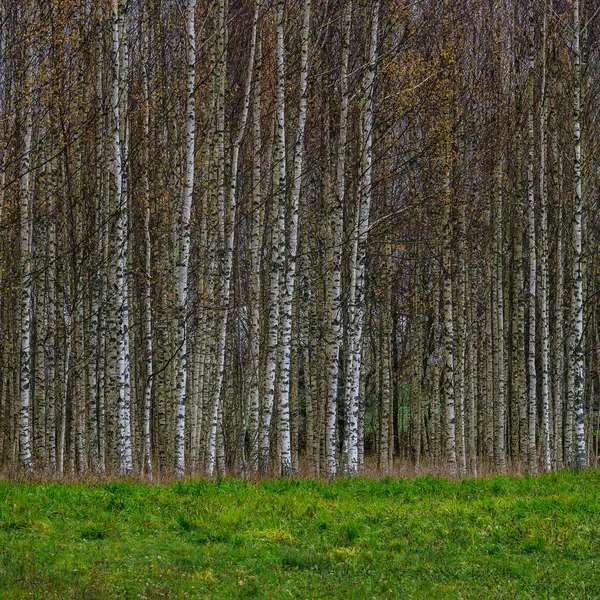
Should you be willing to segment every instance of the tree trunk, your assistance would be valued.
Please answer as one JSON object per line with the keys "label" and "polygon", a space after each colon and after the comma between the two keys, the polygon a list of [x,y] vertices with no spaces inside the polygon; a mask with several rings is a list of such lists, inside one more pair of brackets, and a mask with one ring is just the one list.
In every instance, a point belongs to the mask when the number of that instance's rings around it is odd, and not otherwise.
{"label": "tree trunk", "polygon": [[[372,149],[373,145],[375,78],[377,67],[378,30],[380,2],[376,0],[372,7],[369,47],[369,58],[365,76],[361,116],[362,139],[361,152],[361,175],[353,243],[351,273],[349,317],[348,363],[346,377],[346,417],[345,442],[348,454],[348,474],[354,476],[358,474],[358,432],[359,392],[362,351],[362,337],[364,321],[365,277],[366,246],[368,238],[371,203],[373,194],[373,162]],[[328,451],[328,475],[335,475],[334,457]]]}
{"label": "tree trunk", "polygon": [[575,64],[574,73],[574,104],[573,123],[575,143],[574,172],[574,187],[575,197],[574,218],[572,222],[572,283],[570,353],[572,374],[571,381],[573,388],[572,395],[573,399],[572,405],[575,427],[575,455],[573,464],[576,469],[584,469],[587,465],[587,458],[585,441],[583,389],[584,390],[583,322],[583,288],[582,265],[582,219],[583,209],[582,176],[581,107],[581,90],[582,86],[581,69],[580,28],[580,5],[579,0],[574,0],[574,33],[573,48]]}
{"label": "tree trunk", "polygon": [[[281,472],[284,477],[292,476],[290,424],[290,369],[292,322],[292,309],[296,279],[296,263],[298,232],[298,221],[299,199],[301,190],[307,103],[308,50],[311,0],[303,0],[301,36],[301,55],[298,123],[294,153],[294,163],[293,182],[289,216],[289,245],[286,258],[286,271],[282,298],[281,335],[280,341],[282,352],[279,370],[279,409],[281,445]],[[283,73],[283,61],[280,72]],[[280,235],[284,236],[283,230]]]}
{"label": "tree trunk", "polygon": [[[33,43],[30,39],[26,44],[24,73],[23,94],[25,98],[24,117],[23,149],[21,163],[19,209],[20,280],[20,392],[19,417],[19,454],[21,465],[28,471],[33,471],[33,463],[31,447],[30,412],[31,346],[31,310],[32,288],[31,257],[31,235],[30,231],[31,217],[31,157],[33,126],[33,103],[31,99],[33,78],[31,72],[33,60]],[[26,14],[28,28],[33,29],[33,8],[29,1],[23,9]]]}

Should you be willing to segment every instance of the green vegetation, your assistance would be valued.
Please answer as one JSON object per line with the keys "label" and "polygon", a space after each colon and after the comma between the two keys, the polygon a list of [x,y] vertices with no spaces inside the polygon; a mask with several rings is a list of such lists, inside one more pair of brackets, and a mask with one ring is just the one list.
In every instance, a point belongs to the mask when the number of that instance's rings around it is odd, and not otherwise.
{"label": "green vegetation", "polygon": [[163,486],[121,482],[95,485],[19,484],[0,482],[0,599],[19,598],[346,598],[600,598],[600,475],[594,471],[582,473],[557,473],[537,478],[497,478],[451,482],[428,477],[412,480],[345,480],[330,484],[309,480],[271,480],[256,484],[239,481],[185,482]]}

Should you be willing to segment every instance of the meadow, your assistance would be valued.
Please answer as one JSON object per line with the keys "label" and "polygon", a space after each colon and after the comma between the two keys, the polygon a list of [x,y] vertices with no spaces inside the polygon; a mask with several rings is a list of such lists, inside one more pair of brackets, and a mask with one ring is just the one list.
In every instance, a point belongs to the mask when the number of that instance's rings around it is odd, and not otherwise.
{"label": "meadow", "polygon": [[342,480],[331,483],[313,480],[267,480],[257,483],[232,480],[175,482],[165,485],[124,482],[89,484],[41,484],[0,481],[0,599],[184,598],[346,598],[600,598],[600,476],[595,470],[579,473],[562,472],[538,477],[500,477],[455,481],[426,477],[416,479]]}

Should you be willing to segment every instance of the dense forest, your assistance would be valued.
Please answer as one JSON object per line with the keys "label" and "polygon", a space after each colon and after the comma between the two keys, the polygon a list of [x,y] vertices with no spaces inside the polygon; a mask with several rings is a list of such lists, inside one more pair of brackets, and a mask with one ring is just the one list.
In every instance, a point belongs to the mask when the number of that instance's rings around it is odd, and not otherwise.
{"label": "dense forest", "polygon": [[49,477],[99,474],[158,476],[259,474],[321,476],[434,472],[457,476],[587,467],[597,461],[600,381],[600,272],[596,269],[600,239],[600,2],[587,0],[3,0],[0,7],[0,465],[5,472],[36,472]]}

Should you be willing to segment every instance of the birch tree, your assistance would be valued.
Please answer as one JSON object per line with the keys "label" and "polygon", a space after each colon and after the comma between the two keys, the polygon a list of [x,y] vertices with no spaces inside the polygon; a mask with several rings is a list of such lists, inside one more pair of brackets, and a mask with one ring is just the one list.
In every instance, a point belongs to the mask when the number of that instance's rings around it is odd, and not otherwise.
{"label": "birch tree", "polygon": [[20,392],[19,415],[19,455],[22,466],[28,471],[33,471],[33,463],[31,447],[30,413],[31,367],[31,308],[32,288],[31,265],[31,177],[32,163],[31,159],[33,127],[32,71],[34,14],[32,4],[28,1],[22,9],[24,19],[27,24],[27,36],[24,59],[24,74],[23,85],[24,105],[22,109],[24,124],[23,149],[21,163],[19,211],[20,279]]}
{"label": "birch tree", "polygon": [[574,168],[574,217],[572,223],[571,244],[572,262],[571,329],[569,350],[571,363],[572,407],[574,413],[576,446],[574,460],[575,468],[581,469],[588,465],[585,442],[583,393],[584,389],[583,324],[583,289],[582,266],[582,219],[583,209],[582,176],[581,108],[581,91],[582,87],[581,68],[581,20],[579,0],[574,0],[573,7],[574,29],[573,47],[574,61],[574,99],[573,124],[575,145]]}
{"label": "birch tree", "polygon": [[182,195],[182,203],[180,229],[181,241],[177,280],[177,314],[178,326],[176,368],[176,395],[175,448],[174,453],[175,471],[180,478],[185,474],[185,421],[187,392],[187,341],[186,328],[188,308],[188,276],[191,235],[190,228],[190,218],[194,185],[196,112],[195,93],[196,40],[195,25],[195,0],[187,0],[185,15],[185,33],[187,53],[186,92],[187,113],[185,139],[185,171]]}
{"label": "birch tree", "polygon": [[[340,76],[340,109],[335,188],[330,219],[330,226],[333,239],[330,250],[327,290],[327,296],[329,325],[326,352],[327,367],[326,428],[326,452],[328,459],[327,468],[330,475],[336,474],[335,449],[336,445],[337,399],[339,372],[339,355],[342,342],[342,246],[344,231],[343,218],[344,214],[346,149],[348,130],[349,93],[348,86],[348,70],[353,3],[349,2],[345,7],[343,27],[343,40]],[[346,466],[348,465],[347,446],[346,448]]]}
{"label": "birch tree", "polygon": [[310,14],[311,4],[310,0],[303,0],[301,34],[301,54],[298,119],[293,159],[294,167],[289,216],[289,242],[286,255],[286,268],[284,284],[284,291],[282,296],[281,333],[282,358],[280,367],[279,394],[279,408],[281,444],[281,471],[283,476],[290,476],[292,472],[289,399],[290,395],[290,367],[292,324],[292,306],[296,281],[296,265],[298,241],[298,224],[299,202],[301,189],[307,104],[308,53]]}
{"label": "birch tree", "polygon": [[534,46],[533,3],[529,3],[529,22],[528,91],[528,138],[527,189],[527,232],[529,256],[528,309],[528,465],[529,471],[534,475],[537,471],[537,449],[536,445],[537,403],[536,339],[536,324],[537,260],[536,229],[536,207],[534,189],[534,160],[535,154],[534,125]]}
{"label": "birch tree", "polygon": [[271,210],[271,266],[269,276],[269,310],[265,386],[260,439],[261,472],[269,472],[271,440],[270,433],[272,413],[275,400],[278,346],[280,325],[280,302],[281,294],[280,287],[285,257],[285,217],[287,176],[286,161],[285,112],[285,59],[284,36],[284,15],[285,1],[278,0],[276,7],[276,70],[275,149],[273,182],[275,202]]}
{"label": "birch tree", "polygon": [[[361,121],[362,142],[360,150],[361,177],[353,236],[351,271],[349,315],[349,337],[348,360],[346,378],[346,444],[348,451],[348,475],[358,475],[358,430],[359,388],[361,369],[362,339],[364,320],[364,282],[366,250],[369,228],[369,220],[373,190],[373,137],[374,121],[375,77],[377,66],[377,54],[380,2],[376,0],[372,6],[370,17],[369,55],[363,86],[364,97],[360,115]],[[335,469],[331,469],[332,457],[327,456],[329,475],[335,475]]]}

